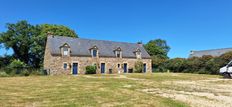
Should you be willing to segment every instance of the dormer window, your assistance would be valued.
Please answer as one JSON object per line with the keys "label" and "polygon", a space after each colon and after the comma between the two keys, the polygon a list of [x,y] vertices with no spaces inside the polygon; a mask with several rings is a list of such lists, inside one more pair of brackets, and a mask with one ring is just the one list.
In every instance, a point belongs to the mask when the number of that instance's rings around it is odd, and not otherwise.
{"label": "dormer window", "polygon": [[63,55],[66,56],[68,55],[68,49],[69,48],[65,47],[63,49]]}
{"label": "dormer window", "polygon": [[137,59],[141,59],[141,52],[136,52],[136,55]]}
{"label": "dormer window", "polygon": [[93,46],[93,47],[89,49],[91,53],[92,57],[98,57],[98,50],[97,46]]}
{"label": "dormer window", "polygon": [[97,50],[93,50],[93,55],[91,56],[96,57],[97,57]]}
{"label": "dormer window", "polygon": [[114,50],[114,51],[117,58],[121,58],[122,56],[122,52],[120,47],[119,47]]}
{"label": "dormer window", "polygon": [[141,59],[142,58],[141,55],[141,51],[138,47],[134,52],[135,54],[137,59]]}
{"label": "dormer window", "polygon": [[70,54],[70,47],[66,42],[64,45],[60,46],[60,48],[62,56],[69,56]]}
{"label": "dormer window", "polygon": [[119,59],[120,57],[120,51],[117,51],[116,57],[117,56]]}

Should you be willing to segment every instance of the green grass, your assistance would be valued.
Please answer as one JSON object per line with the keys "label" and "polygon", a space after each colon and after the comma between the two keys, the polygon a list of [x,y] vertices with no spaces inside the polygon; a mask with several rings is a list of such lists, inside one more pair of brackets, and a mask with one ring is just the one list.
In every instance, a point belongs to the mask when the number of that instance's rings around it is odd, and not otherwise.
{"label": "green grass", "polygon": [[[134,106],[139,107],[144,106],[167,107],[187,107],[188,105],[183,102],[177,101],[171,99],[158,96],[139,91],[137,90],[149,88],[157,87],[160,82],[168,80],[184,80],[188,79],[192,80],[197,79],[214,78],[218,76],[203,75],[191,74],[182,74],[174,75],[176,74],[158,73],[154,74],[126,74],[121,76],[125,76],[128,78],[117,78],[121,75],[95,75],[67,76],[45,76],[23,77],[6,77],[0,78],[0,106],[49,106],[47,107],[56,106],[78,106],[82,107],[84,106],[88,107],[92,106],[103,107],[111,106],[120,107],[130,107]],[[140,81],[140,79],[144,79],[150,81],[149,84],[143,82],[147,81]],[[86,76],[92,76],[90,77]]]}

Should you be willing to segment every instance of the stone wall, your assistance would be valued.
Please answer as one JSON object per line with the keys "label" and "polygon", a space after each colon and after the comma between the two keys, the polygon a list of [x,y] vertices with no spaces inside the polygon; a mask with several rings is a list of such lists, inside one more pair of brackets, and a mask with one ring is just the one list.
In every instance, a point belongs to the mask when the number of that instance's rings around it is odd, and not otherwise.
{"label": "stone wall", "polygon": [[[50,72],[51,75],[66,74],[72,74],[72,67],[73,63],[78,63],[78,74],[85,74],[85,70],[86,66],[96,64],[98,69],[97,68],[97,73],[100,73],[100,65],[101,63],[105,63],[105,73],[107,74],[109,73],[109,69],[112,69],[112,73],[123,73],[124,69],[123,68],[123,64],[126,63],[127,63],[127,67],[128,69],[132,69],[132,67],[134,71],[134,63],[139,60],[135,58],[121,58],[103,57],[98,58],[79,56],[53,56],[49,54],[50,53],[45,51],[45,55],[44,66],[45,69]],[[147,67],[147,73],[151,73],[152,71],[151,59],[140,59]],[[68,67],[65,71],[63,67],[64,65],[64,63],[68,63]],[[118,64],[120,64],[120,68],[118,68]],[[48,50],[50,49],[45,49]]]}

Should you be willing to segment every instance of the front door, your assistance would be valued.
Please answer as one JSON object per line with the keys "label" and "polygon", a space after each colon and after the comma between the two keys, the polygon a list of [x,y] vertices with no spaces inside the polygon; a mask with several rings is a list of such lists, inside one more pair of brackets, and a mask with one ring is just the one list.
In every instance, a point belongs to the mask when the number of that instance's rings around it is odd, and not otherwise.
{"label": "front door", "polygon": [[124,73],[127,73],[127,63],[124,63]]}
{"label": "front door", "polygon": [[143,64],[143,70],[145,74],[146,72],[146,64]]}
{"label": "front door", "polygon": [[105,73],[105,63],[101,63],[101,73]]}
{"label": "front door", "polygon": [[77,75],[78,73],[78,63],[73,63],[73,75]]}

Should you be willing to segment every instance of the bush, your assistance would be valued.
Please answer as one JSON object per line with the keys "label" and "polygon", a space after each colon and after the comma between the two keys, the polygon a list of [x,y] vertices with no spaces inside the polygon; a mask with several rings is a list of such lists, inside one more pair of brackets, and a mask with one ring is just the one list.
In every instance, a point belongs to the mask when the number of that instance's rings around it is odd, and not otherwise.
{"label": "bush", "polygon": [[186,69],[187,65],[186,63],[186,59],[182,58],[175,58],[173,59],[169,59],[171,60],[167,61],[166,67],[167,66],[166,68],[170,70],[172,71],[170,72],[182,72]]}
{"label": "bush", "polygon": [[134,66],[135,70],[135,73],[142,73],[143,71],[143,62],[139,61],[135,62],[135,68]]}
{"label": "bush", "polygon": [[186,59],[182,58],[177,58],[168,60],[166,64],[165,68],[170,70],[174,72],[192,73],[207,74],[219,74],[219,69],[224,66],[229,62],[232,60],[232,52],[228,52],[218,57],[214,57],[207,55],[200,57],[194,57]]}
{"label": "bush", "polygon": [[96,66],[94,65],[90,65],[92,66],[86,66],[86,72],[84,73],[89,74],[96,74]]}
{"label": "bush", "polygon": [[31,73],[27,70],[24,70],[20,72],[20,75],[23,76],[29,76],[30,74]]}
{"label": "bush", "polygon": [[0,72],[0,77],[8,77],[9,75],[5,72]]}
{"label": "bush", "polygon": [[8,67],[11,68],[23,68],[27,66],[25,63],[19,60],[16,60],[16,59],[12,61]]}

